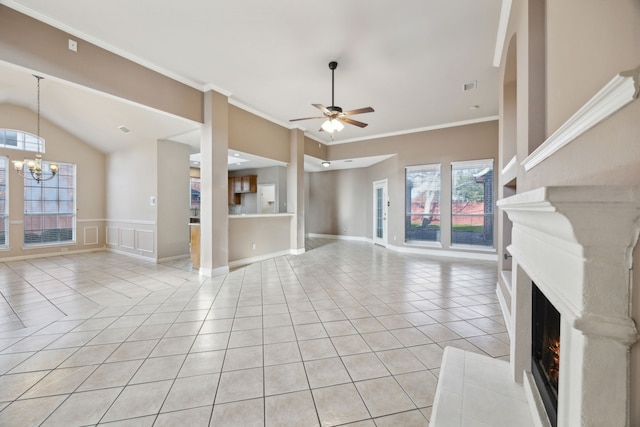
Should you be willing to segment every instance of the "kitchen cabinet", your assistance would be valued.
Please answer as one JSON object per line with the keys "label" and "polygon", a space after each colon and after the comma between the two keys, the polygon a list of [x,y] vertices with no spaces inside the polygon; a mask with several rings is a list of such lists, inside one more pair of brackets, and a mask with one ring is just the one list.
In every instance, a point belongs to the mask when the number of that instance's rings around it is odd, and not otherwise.
{"label": "kitchen cabinet", "polygon": [[238,177],[228,177],[228,204],[233,205],[241,204],[241,196],[240,192],[236,191],[236,183],[238,183],[238,189],[241,189],[241,182]]}
{"label": "kitchen cabinet", "polygon": [[252,193],[257,193],[257,175],[246,175],[248,176],[234,177],[228,177],[228,203],[233,205],[237,204],[241,204],[241,194]]}
{"label": "kitchen cabinet", "polygon": [[247,175],[249,176],[244,176],[240,177],[241,179],[241,193],[256,193],[257,191],[257,175]]}

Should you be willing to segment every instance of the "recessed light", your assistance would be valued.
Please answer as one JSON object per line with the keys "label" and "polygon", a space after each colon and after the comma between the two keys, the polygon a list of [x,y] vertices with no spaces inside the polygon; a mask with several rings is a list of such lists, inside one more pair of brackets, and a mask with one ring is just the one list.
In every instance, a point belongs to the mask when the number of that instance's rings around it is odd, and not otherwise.
{"label": "recessed light", "polygon": [[240,157],[241,156],[237,153],[234,153],[235,158],[236,157]]}
{"label": "recessed light", "polygon": [[476,110],[480,108],[479,105],[473,105],[475,106],[471,106],[470,109],[471,110]]}
{"label": "recessed light", "polygon": [[132,131],[125,126],[124,125],[120,125],[119,127],[118,125],[118,129],[119,129],[124,133],[129,133]]}
{"label": "recessed light", "polygon": [[353,162],[353,160],[351,159],[349,159],[347,160],[344,161],[348,163],[350,162]]}
{"label": "recessed light", "polygon": [[327,168],[329,167],[331,163],[328,161],[323,161],[322,164],[323,167]]}

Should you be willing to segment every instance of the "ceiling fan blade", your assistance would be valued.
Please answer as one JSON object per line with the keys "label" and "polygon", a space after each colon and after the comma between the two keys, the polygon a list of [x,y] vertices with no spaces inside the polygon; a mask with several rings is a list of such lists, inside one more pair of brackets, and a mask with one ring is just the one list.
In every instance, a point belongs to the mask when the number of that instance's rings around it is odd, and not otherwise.
{"label": "ceiling fan blade", "polygon": [[331,111],[327,109],[324,105],[320,104],[312,104],[312,105],[320,110],[326,115],[330,115],[331,113]]}
{"label": "ceiling fan blade", "polygon": [[368,124],[361,122],[345,117],[339,117],[339,120],[343,121],[343,122],[351,124],[359,127],[362,128],[366,127]]}
{"label": "ceiling fan blade", "polygon": [[349,116],[347,115],[352,115],[366,113],[374,112],[374,109],[371,107],[363,107],[365,108],[361,108],[347,111],[342,113],[343,114]]}
{"label": "ceiling fan blade", "polygon": [[290,122],[306,120],[313,119],[323,119],[326,117],[322,116],[318,116],[316,117],[309,117],[303,118],[291,119],[289,120]]}

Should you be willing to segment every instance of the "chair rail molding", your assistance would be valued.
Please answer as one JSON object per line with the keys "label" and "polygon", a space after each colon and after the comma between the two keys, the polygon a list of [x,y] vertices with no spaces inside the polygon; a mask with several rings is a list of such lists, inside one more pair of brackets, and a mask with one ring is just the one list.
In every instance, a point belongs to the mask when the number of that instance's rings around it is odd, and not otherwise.
{"label": "chair rail molding", "polygon": [[545,141],[521,163],[527,172],[528,171],[574,140],[582,134],[606,119],[636,99],[640,94],[640,67],[631,70],[622,72],[618,74],[572,116]]}

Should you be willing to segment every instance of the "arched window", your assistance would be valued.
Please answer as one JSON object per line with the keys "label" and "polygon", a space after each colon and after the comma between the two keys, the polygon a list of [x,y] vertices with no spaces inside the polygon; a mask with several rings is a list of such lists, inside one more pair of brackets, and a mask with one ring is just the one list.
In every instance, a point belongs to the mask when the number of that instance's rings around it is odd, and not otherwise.
{"label": "arched window", "polygon": [[36,135],[21,131],[9,129],[0,129],[0,148],[4,148],[21,150],[41,153],[45,153],[45,142],[43,138]]}

